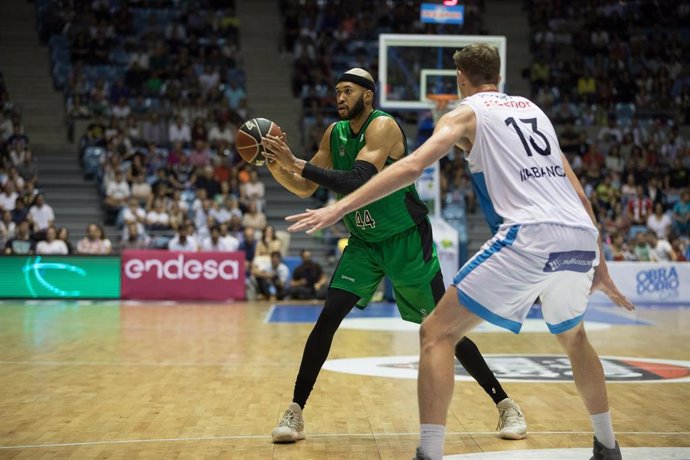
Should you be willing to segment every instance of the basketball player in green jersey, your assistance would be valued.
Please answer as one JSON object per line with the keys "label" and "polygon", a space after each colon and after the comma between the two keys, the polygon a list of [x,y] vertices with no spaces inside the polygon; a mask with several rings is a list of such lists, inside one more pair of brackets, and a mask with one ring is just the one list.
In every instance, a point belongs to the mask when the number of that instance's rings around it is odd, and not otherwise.
{"label": "basketball player in green jersey", "polygon": [[[324,307],[306,343],[294,390],[293,401],[272,433],[273,442],[293,442],[305,438],[302,411],[329,352],[334,335],[342,321],[354,306],[364,309],[384,276],[391,280],[400,314],[404,320],[419,323],[431,312],[444,293],[445,289],[425,205],[419,198],[415,186],[411,185],[345,216],[344,221],[351,235],[347,246],[331,279]],[[325,132],[317,152],[309,162],[296,158],[282,137],[269,136],[263,139],[270,172],[285,188],[303,198],[311,196],[320,185],[334,191],[339,198],[354,191],[387,165],[407,155],[406,138],[401,128],[390,115],[373,107],[375,84],[373,77],[366,70],[355,68],[343,73],[336,85],[338,113],[342,121],[333,123]],[[526,435],[526,423],[519,406],[510,400],[471,339],[464,338],[456,346],[455,355],[462,365],[493,399],[499,410],[499,437],[506,439],[523,439]]]}

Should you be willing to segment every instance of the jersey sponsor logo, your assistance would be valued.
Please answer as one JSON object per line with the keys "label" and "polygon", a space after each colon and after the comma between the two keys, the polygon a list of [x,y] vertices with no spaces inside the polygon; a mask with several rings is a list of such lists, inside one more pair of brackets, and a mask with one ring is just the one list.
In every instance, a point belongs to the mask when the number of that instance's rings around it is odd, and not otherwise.
{"label": "jersey sponsor logo", "polygon": [[539,167],[534,166],[529,168],[524,168],[519,170],[520,181],[523,182],[532,179],[546,178],[561,177],[561,178],[566,177],[563,168],[558,165],[553,166]]}
{"label": "jersey sponsor logo", "polygon": [[674,267],[669,268],[660,268],[656,269],[639,271],[636,275],[637,286],[636,289],[638,295],[651,294],[658,294],[660,298],[665,299],[677,298],[679,294],[679,289],[680,283],[677,271]]}
{"label": "jersey sponsor logo", "polygon": [[[483,101],[483,105],[488,108],[489,107],[505,107],[517,109],[526,109],[534,107],[534,106],[530,101],[526,100],[496,100],[486,99]],[[507,99],[507,97],[504,97],[500,99]]]}
{"label": "jersey sponsor logo", "polygon": [[355,279],[346,275],[341,275],[341,279],[342,279],[353,282],[354,284],[355,280]]}
{"label": "jersey sponsor logo", "polygon": [[339,156],[344,157],[345,155],[345,147],[342,145],[340,145],[339,150]]}
{"label": "jersey sponsor logo", "polygon": [[555,252],[549,254],[549,258],[544,267],[543,272],[570,271],[585,273],[589,271],[595,258],[595,251],[567,251],[565,252]]}
{"label": "jersey sponsor logo", "polygon": [[[499,381],[522,382],[557,383],[573,380],[573,373],[567,356],[555,355],[484,355],[485,360]],[[601,359],[607,382],[612,383],[671,383],[690,382],[690,361],[685,361],[628,357],[604,356]],[[375,357],[330,360],[325,363],[324,369],[351,374],[396,378],[413,379],[417,378],[419,363],[418,355],[411,356]],[[473,379],[457,361],[455,367],[455,381],[472,381]]]}

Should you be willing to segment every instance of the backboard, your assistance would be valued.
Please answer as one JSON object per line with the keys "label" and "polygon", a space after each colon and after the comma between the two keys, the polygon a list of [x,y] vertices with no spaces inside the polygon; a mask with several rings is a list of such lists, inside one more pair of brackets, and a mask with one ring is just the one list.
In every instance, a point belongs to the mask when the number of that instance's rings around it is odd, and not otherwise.
{"label": "backboard", "polygon": [[443,35],[382,34],[379,37],[379,103],[382,109],[427,109],[433,107],[434,103],[426,98],[427,94],[444,94],[457,93],[456,74],[452,56],[455,51],[473,43],[487,43],[497,47],[501,60],[501,81],[498,89],[503,91],[505,79],[506,63],[506,38],[502,36]]}

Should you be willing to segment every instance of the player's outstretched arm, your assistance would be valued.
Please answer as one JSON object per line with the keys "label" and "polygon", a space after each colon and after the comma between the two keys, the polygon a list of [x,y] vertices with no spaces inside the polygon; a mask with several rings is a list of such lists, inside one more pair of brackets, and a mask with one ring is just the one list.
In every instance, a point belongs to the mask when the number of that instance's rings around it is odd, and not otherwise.
{"label": "player's outstretched arm", "polygon": [[[603,255],[604,254],[600,235],[598,240],[600,259],[599,264],[595,269],[591,292],[598,290],[603,292],[617,305],[628,310],[633,310],[634,306],[619,290],[610,276],[606,262]],[[562,162],[567,177],[577,194],[595,226],[597,226],[596,216],[593,211],[591,204],[584,191],[579,180],[570,166],[566,157],[561,153]]]}
{"label": "player's outstretched arm", "polygon": [[[310,196],[317,190],[318,184],[302,177],[301,173],[307,161],[296,158],[287,143],[285,134],[282,138],[274,136],[264,137],[262,141],[266,149],[264,155],[267,159],[267,167],[275,179],[288,190],[302,198]],[[334,125],[331,125],[323,135],[319,149],[309,162],[315,165],[328,169],[332,168],[332,162],[330,154],[330,135]]]}
{"label": "player's outstretched arm", "polygon": [[416,151],[386,168],[358,189],[332,205],[318,210],[309,210],[305,213],[286,217],[286,220],[296,222],[287,229],[293,231],[300,231],[308,229],[307,233],[312,233],[316,230],[330,226],[339,220],[346,214],[362,207],[414,182],[424,169],[440,159],[466,134],[466,129],[475,113],[467,107],[461,107],[441,118],[432,136],[420,147]]}

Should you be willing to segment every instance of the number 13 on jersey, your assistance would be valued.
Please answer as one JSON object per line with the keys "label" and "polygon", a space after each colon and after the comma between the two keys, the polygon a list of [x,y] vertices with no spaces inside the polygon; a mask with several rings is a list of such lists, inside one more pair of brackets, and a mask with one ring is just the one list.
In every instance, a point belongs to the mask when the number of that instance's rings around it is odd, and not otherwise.
{"label": "number 13 on jersey", "polygon": [[358,209],[355,214],[356,225],[364,230],[368,227],[375,228],[376,222],[372,217],[369,211],[365,209],[361,214]]}

